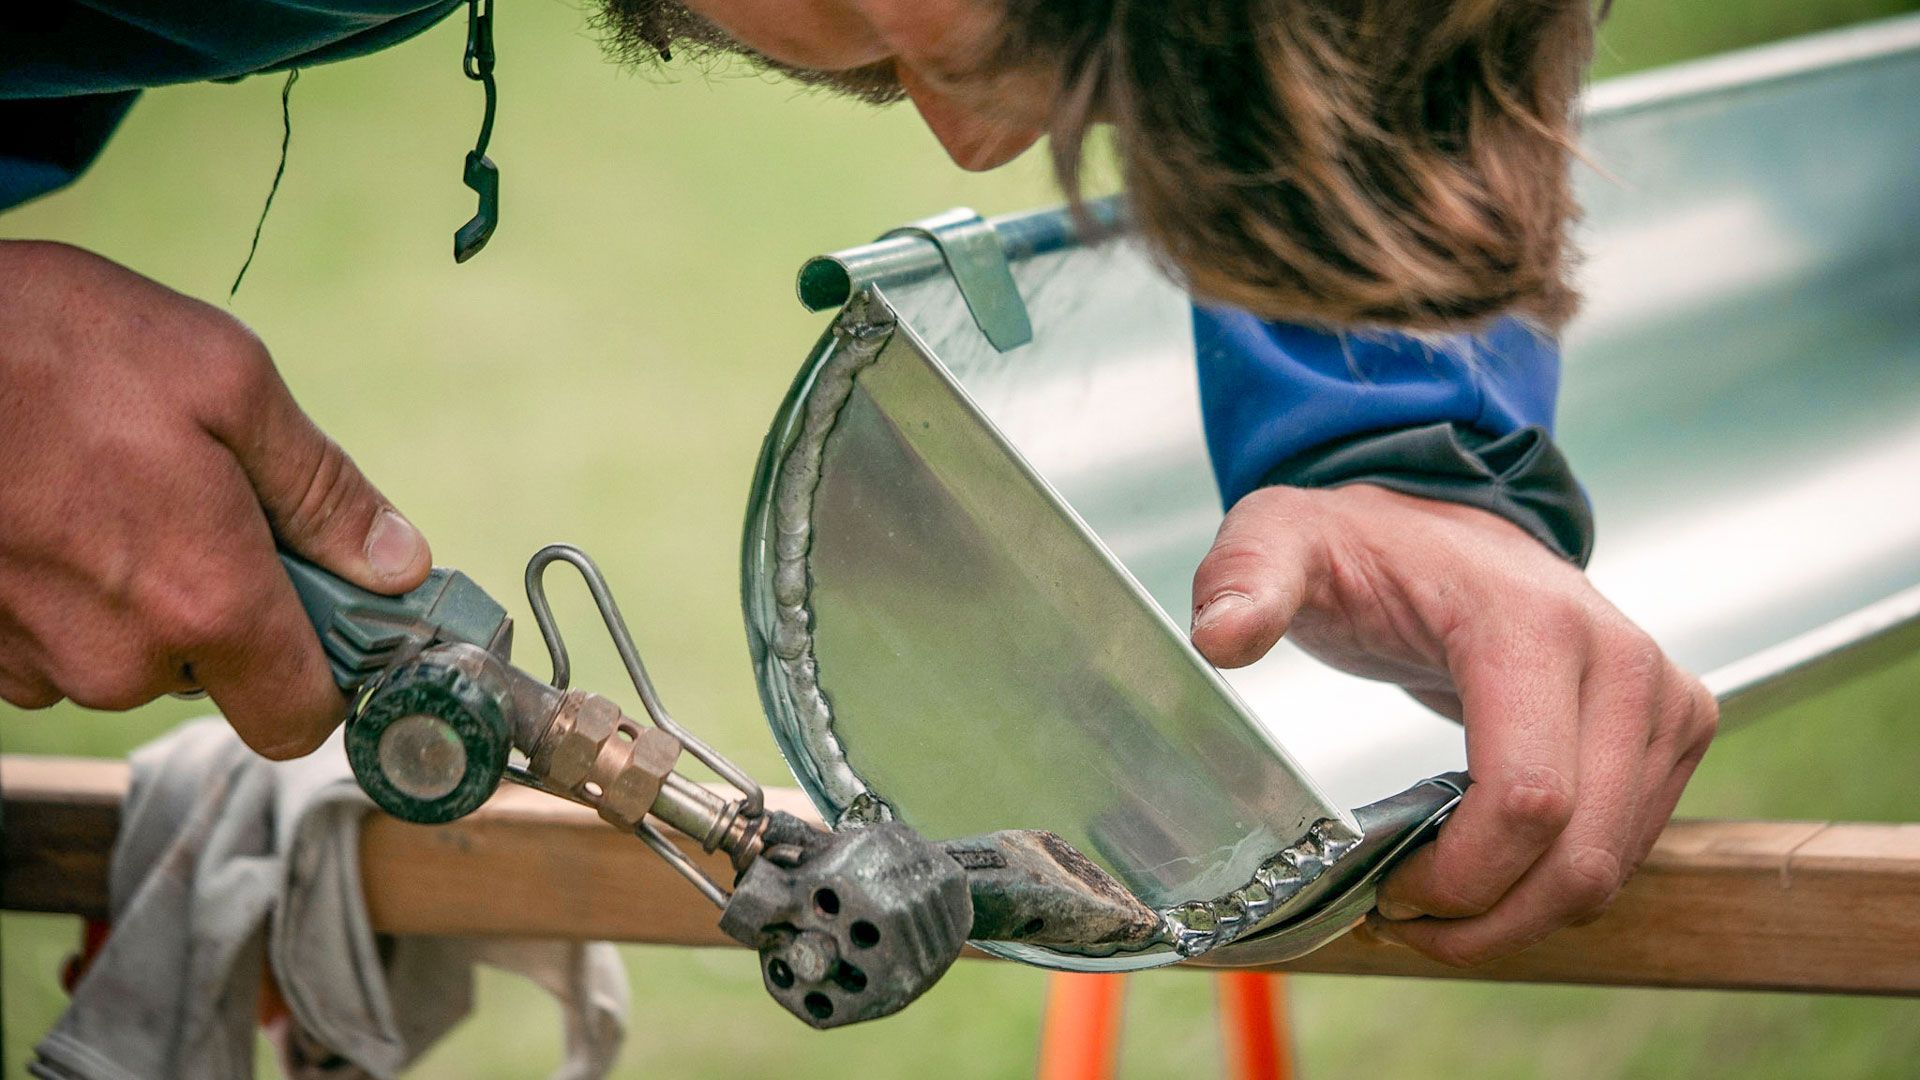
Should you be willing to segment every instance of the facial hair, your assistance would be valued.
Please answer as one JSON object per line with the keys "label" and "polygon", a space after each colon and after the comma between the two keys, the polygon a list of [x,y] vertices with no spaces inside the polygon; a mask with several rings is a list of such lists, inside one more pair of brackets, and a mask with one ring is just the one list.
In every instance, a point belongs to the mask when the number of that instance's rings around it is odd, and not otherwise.
{"label": "facial hair", "polygon": [[719,26],[674,0],[600,0],[600,9],[591,24],[601,36],[603,49],[612,60],[625,66],[656,69],[672,59],[683,58],[699,63],[717,63],[741,57],[756,69],[773,72],[806,86],[820,88],[874,105],[888,105],[906,96],[891,60],[842,71],[827,71],[786,64],[739,42]]}

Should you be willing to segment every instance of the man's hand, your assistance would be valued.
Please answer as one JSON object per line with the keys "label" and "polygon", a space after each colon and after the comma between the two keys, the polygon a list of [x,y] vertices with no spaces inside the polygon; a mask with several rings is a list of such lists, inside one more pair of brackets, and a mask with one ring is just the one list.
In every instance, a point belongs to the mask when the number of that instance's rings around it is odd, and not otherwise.
{"label": "man's hand", "polygon": [[423,582],[431,560],[425,541],[296,405],[260,342],[234,318],[87,253],[57,244],[0,241],[0,545],[0,698],[23,708],[47,707],[64,697],[86,707],[121,710],[168,692],[203,686],[249,746],[275,759],[313,750],[342,718],[344,706],[317,640],[276,554],[275,540],[350,581],[389,594]]}
{"label": "man's hand", "polygon": [[1464,723],[1472,788],[1432,843],[1420,849],[1383,881],[1373,931],[1447,963],[1467,966],[1520,951],[1558,929],[1598,917],[1648,853],[1715,732],[1718,705],[1699,681],[1670,662],[1654,642],[1601,597],[1581,572],[1503,518],[1474,509],[1356,485],[1327,491],[1277,487],[1254,492],[1233,508],[1195,578],[1194,643],[1220,667],[1244,666],[1263,656],[1283,635],[1339,669],[1401,685],[1423,704]]}

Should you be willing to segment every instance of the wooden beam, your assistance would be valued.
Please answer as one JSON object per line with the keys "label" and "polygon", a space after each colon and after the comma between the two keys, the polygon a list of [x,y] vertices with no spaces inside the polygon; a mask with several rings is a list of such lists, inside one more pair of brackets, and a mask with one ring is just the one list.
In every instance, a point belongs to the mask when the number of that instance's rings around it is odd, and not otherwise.
{"label": "wooden beam", "polygon": [[[639,840],[610,827],[589,809],[528,789],[508,784],[485,806],[462,820],[440,826],[412,825],[384,815],[370,815],[362,832],[362,866],[370,916],[375,926],[394,933],[477,935],[506,934],[700,945],[735,945],[717,928],[718,910]],[[810,803],[795,789],[771,789],[766,793],[769,806],[818,821]],[[669,832],[718,882],[731,882],[732,871],[724,855],[700,853],[697,845]],[[450,892],[462,898],[450,904]]]}
{"label": "wooden beam", "polygon": [[[1567,930],[1517,957],[1467,970],[1447,968],[1401,948],[1346,939],[1273,970],[1543,982],[1920,995],[1920,825],[1683,821],[1673,823],[1608,915],[1589,926]],[[363,878],[374,926],[395,933],[537,935],[688,945],[724,945],[713,907],[636,841],[604,825],[589,811],[531,791],[508,787],[477,813],[449,825],[427,828],[372,815],[362,833]],[[107,859],[128,772],[119,762],[0,756],[0,792],[4,792],[5,858],[0,870],[0,908],[98,915],[105,909]],[[798,792],[776,789],[767,795],[777,808],[811,814]],[[704,855],[719,877],[722,861]]]}
{"label": "wooden beam", "polygon": [[1920,824],[1830,824],[1791,822],[1674,821],[1606,916],[1588,926],[1567,928],[1517,956],[1468,969],[1450,968],[1405,949],[1348,937],[1274,970],[1536,982],[1920,995]]}
{"label": "wooden beam", "polygon": [[68,913],[103,919],[107,913],[110,849],[118,827],[120,806],[129,784],[129,768],[123,761],[0,755],[0,905],[0,909]]}

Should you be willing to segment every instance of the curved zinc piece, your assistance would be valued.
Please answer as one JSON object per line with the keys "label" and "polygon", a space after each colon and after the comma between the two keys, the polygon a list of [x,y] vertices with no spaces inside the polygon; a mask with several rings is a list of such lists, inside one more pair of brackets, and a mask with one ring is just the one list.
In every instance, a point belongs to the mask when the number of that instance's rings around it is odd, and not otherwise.
{"label": "curved zinc piece", "polygon": [[[1358,836],[1352,817],[1319,793],[1125,570],[1005,441],[871,287],[848,304],[809,364],[767,442],[747,538],[747,610],[762,689],[783,750],[830,821],[873,819],[895,813],[930,836],[951,837],[1043,822],[1156,908],[1217,899],[1245,888],[1280,853],[1311,842],[1314,862],[1288,871],[1302,885]],[[1192,933],[1146,955],[1084,963],[1139,967],[1210,947],[1221,928],[1210,910]],[[1234,931],[1265,908],[1232,919]]]}
{"label": "curved zinc piece", "polygon": [[[1333,673],[1288,648],[1222,682],[1184,642],[1189,578],[1222,516],[1201,433],[1189,303],[1129,237],[1114,205],[1098,204],[1080,222],[1057,210],[983,222],[957,215],[807,264],[801,299],[815,309],[846,306],[803,369],[768,438],[750,507],[744,554],[746,612],[763,699],[786,758],[828,818],[897,815],[936,837],[1029,826],[1057,831],[1182,928],[1153,954],[1100,959],[1008,951],[1053,967],[1141,967],[1233,941],[1215,959],[1253,964],[1314,948],[1367,909],[1378,872],[1439,819],[1459,788],[1425,779],[1462,765],[1460,729],[1420,711],[1393,688]],[[1559,437],[1596,503],[1603,531],[1591,573],[1605,593],[1711,683],[1736,722],[1920,643],[1920,304],[1920,203],[1911,198],[1920,132],[1920,18],[1904,18],[1621,80],[1593,91],[1587,125],[1586,313],[1569,331]],[[991,234],[1006,264],[976,265]]]}

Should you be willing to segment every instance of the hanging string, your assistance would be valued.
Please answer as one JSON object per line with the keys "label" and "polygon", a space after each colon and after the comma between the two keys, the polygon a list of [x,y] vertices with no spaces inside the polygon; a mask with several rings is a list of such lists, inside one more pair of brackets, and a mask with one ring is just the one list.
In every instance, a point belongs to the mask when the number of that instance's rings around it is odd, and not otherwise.
{"label": "hanging string", "polygon": [[255,228],[247,256],[230,289],[229,302],[234,298],[257,252],[264,224],[280,185],[286,169],[291,132],[289,99],[291,91],[300,74],[300,70],[296,68],[289,71],[282,88],[280,97],[283,125],[283,136],[280,148],[278,164]]}

